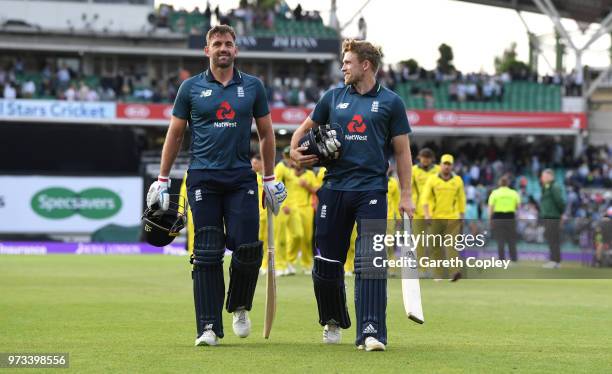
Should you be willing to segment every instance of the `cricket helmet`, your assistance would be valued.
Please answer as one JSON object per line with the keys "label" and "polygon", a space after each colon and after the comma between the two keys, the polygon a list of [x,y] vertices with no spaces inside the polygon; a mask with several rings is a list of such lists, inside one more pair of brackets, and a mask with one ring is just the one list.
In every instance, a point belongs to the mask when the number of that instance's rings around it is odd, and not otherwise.
{"label": "cricket helmet", "polygon": [[[164,211],[155,206],[145,209],[142,218],[142,223],[141,236],[145,242],[157,247],[162,247],[168,245],[179,235],[181,230],[185,227],[186,221],[186,204],[175,203],[171,201],[169,209]],[[179,197],[179,200],[185,200]],[[177,209],[180,207],[184,209]]]}
{"label": "cricket helmet", "polygon": [[[316,127],[309,130],[300,140],[298,146],[307,148],[303,152],[304,155],[316,155],[320,161],[314,166],[321,165],[327,165],[341,157],[342,149],[342,145],[340,141],[342,134],[342,130],[340,126],[336,124],[328,124]],[[336,149],[331,150],[330,146]]]}

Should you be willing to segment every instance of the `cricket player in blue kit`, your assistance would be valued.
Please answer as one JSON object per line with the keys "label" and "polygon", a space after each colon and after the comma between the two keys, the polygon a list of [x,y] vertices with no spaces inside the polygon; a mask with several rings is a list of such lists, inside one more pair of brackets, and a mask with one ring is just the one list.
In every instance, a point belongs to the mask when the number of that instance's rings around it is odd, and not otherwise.
{"label": "cricket player in blue kit", "polygon": [[[386,268],[381,276],[370,276],[366,273],[372,268],[372,249],[365,244],[362,220],[369,219],[386,220],[387,214],[386,194],[388,183],[387,176],[388,160],[392,153],[396,159],[401,191],[399,211],[412,217],[414,210],[411,194],[411,173],[412,165],[408,135],[411,130],[407,118],[405,107],[400,97],[377,82],[375,77],[382,60],[382,50],[366,41],[346,40],[343,44],[342,70],[346,87],[332,89],[324,94],[312,113],[296,131],[291,140],[291,158],[300,165],[312,165],[319,161],[316,155],[304,153],[308,147],[299,147],[300,141],[311,129],[328,124],[338,125],[341,129],[338,139],[341,145],[341,157],[328,166],[323,186],[318,192],[319,203],[315,220],[315,241],[320,255],[315,258],[313,270],[313,283],[318,306],[320,324],[324,326],[323,341],[329,344],[338,344],[341,338],[341,328],[348,328],[351,324],[346,304],[343,265],[346,259],[352,229],[356,220],[358,232],[355,259],[355,272],[356,346],[367,351],[384,351],[387,343],[386,318],[387,288]],[[328,149],[329,153],[333,153],[334,149]]]}
{"label": "cricket player in blue kit", "polygon": [[187,123],[192,128],[191,157],[186,184],[189,204],[193,214],[195,230],[194,250],[191,260],[197,335],[195,345],[217,345],[223,336],[222,310],[225,298],[223,263],[225,249],[233,250],[230,268],[230,282],[227,293],[226,310],[233,314],[233,332],[240,337],[249,336],[251,326],[248,313],[251,307],[263,254],[262,242],[258,240],[259,211],[256,174],[251,170],[250,155],[250,138],[253,118],[257,127],[264,170],[263,203],[276,214],[287,195],[283,184],[276,181],[273,174],[275,155],[275,139],[264,87],[260,80],[234,68],[234,60],[237,54],[234,29],[226,25],[218,25],[208,31],[205,52],[210,61],[210,67],[205,71],[184,81],[181,85],[174,104],[171,121],[163,148],[159,178],[151,186],[147,196],[147,205],[168,209],[169,173],[179,151]]}

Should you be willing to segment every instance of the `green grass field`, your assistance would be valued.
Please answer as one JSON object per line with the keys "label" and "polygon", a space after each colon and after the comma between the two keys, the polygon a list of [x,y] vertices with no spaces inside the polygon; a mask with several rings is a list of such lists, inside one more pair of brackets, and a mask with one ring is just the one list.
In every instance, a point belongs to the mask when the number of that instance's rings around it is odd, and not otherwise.
{"label": "green grass field", "polygon": [[[278,301],[277,316],[269,341],[262,338],[265,277],[260,277],[252,313],[253,333],[248,339],[236,339],[231,330],[231,315],[224,314],[226,336],[219,347],[193,347],[195,328],[190,274],[185,258],[164,256],[0,256],[0,352],[70,352],[70,370],[80,372],[311,372],[498,373],[518,372],[609,373],[612,366],[612,280],[463,280],[457,283],[421,281],[426,321],[425,325],[417,325],[406,318],[403,312],[399,279],[390,279],[388,314],[389,343],[387,352],[358,352],[353,344],[355,329],[345,330],[341,346],[326,346],[321,343],[321,328],[318,324],[311,278],[301,275],[278,279]],[[353,318],[352,292],[353,279],[348,277],[351,313]],[[19,373],[35,369],[19,369]]]}

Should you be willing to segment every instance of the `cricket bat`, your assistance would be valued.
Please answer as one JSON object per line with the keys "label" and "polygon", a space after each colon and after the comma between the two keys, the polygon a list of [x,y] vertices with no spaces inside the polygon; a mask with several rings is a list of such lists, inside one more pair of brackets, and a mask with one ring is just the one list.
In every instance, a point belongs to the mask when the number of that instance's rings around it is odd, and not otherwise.
{"label": "cricket bat", "polygon": [[[402,288],[403,302],[406,314],[409,319],[419,324],[424,324],[424,318],[421,299],[421,295],[418,268],[418,260],[416,254],[416,250],[415,243],[411,241],[401,248],[402,258],[411,259],[413,260],[411,267],[402,267]],[[403,227],[408,236],[412,234],[410,218],[404,212],[403,221]]]}
{"label": "cricket bat", "polygon": [[273,214],[271,208],[267,208],[267,231],[268,244],[267,242],[268,266],[266,284],[266,292],[265,315],[263,334],[264,338],[268,339],[272,328],[273,321],[275,317],[276,309],[276,291],[275,274],[274,251],[273,220]]}

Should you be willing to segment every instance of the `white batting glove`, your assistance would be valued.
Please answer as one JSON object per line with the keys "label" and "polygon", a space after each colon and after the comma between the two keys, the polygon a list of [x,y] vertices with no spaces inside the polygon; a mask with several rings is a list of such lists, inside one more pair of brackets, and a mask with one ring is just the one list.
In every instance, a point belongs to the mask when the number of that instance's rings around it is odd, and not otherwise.
{"label": "white batting glove", "polygon": [[337,159],[339,156],[339,150],[341,146],[341,144],[337,138],[337,134],[335,130],[331,130],[327,135],[329,135],[325,138],[325,142],[326,150],[328,154],[331,159]]}
{"label": "white batting glove", "polygon": [[148,208],[153,208],[160,209],[166,211],[169,207],[170,199],[169,192],[171,181],[169,177],[165,176],[158,176],[158,180],[152,183],[148,191],[146,199],[147,204]]}
{"label": "white batting glove", "polygon": [[281,205],[287,196],[287,192],[285,187],[283,183],[275,180],[275,175],[265,176],[263,179],[263,189],[262,204],[264,208],[269,207],[272,211],[274,215],[277,215],[279,211]]}

